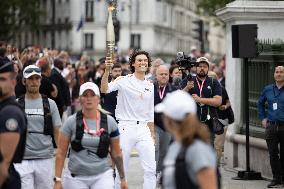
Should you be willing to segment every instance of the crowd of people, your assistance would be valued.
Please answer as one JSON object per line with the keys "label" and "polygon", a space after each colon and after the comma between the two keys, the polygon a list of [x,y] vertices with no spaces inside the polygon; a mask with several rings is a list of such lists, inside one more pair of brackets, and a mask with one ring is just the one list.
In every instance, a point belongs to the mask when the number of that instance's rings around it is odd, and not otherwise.
{"label": "crowd of people", "polygon": [[[174,59],[170,64],[159,58],[152,60],[148,52],[140,50],[133,50],[126,56],[118,56],[113,60],[107,56],[94,61],[84,54],[78,60],[72,60],[66,51],[30,46],[21,51],[8,44],[0,42],[0,48],[0,152],[3,160],[0,164],[0,187],[5,188],[93,188],[127,188],[128,166],[132,149],[137,149],[144,172],[144,189],[154,189],[160,184],[165,188],[192,188],[211,189],[220,188],[220,175],[218,170],[222,153],[227,126],[232,122],[228,114],[231,105],[225,87],[225,57],[217,64],[210,63],[210,54],[202,54],[196,48],[192,48],[190,56],[197,58],[192,68],[185,68]],[[64,169],[64,162],[67,157],[69,161]],[[9,135],[3,137],[2,133]],[[8,136],[9,140],[5,141]]]}

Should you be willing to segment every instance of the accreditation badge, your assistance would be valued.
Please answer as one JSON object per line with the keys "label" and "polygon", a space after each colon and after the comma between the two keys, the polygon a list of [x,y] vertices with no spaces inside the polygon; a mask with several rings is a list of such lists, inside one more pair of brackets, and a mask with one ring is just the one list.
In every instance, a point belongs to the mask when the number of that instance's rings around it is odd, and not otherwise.
{"label": "accreditation badge", "polygon": [[275,103],[277,102],[273,103],[273,110],[277,110],[277,103]]}

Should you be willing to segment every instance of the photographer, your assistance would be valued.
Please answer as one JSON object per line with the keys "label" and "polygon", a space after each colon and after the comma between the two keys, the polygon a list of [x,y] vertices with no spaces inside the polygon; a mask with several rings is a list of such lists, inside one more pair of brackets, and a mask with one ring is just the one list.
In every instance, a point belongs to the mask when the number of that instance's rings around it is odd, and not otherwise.
{"label": "photographer", "polygon": [[201,57],[196,60],[197,75],[195,76],[188,75],[181,83],[181,88],[185,91],[190,93],[197,104],[197,113],[199,120],[207,125],[211,133],[212,139],[212,145],[213,143],[214,132],[213,129],[213,118],[217,118],[217,111],[216,107],[220,107],[222,100],[222,91],[221,86],[217,80],[212,78],[208,78],[209,63],[208,59],[204,57]]}

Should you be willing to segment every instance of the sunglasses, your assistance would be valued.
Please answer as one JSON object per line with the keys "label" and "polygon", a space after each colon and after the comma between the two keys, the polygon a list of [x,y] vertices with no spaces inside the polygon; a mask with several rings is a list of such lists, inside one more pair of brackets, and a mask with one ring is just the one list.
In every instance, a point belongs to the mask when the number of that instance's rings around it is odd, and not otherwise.
{"label": "sunglasses", "polygon": [[41,69],[39,68],[30,68],[26,70],[24,70],[26,71],[23,73],[28,74],[35,72],[41,74]]}

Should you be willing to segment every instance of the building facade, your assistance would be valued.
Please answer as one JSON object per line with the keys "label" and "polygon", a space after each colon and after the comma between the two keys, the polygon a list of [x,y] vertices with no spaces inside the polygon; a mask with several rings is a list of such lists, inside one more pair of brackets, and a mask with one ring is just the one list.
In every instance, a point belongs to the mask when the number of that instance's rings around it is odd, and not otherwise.
{"label": "building facade", "polygon": [[[161,57],[167,60],[173,59],[178,51],[182,51],[189,53],[191,46],[202,47],[198,35],[198,25],[194,22],[201,18],[195,13],[197,8],[194,1],[184,0],[115,0],[117,5],[116,12],[116,16],[120,23],[120,39],[117,44],[118,50],[121,54],[127,54],[129,47],[143,49],[150,52],[155,57]],[[41,19],[41,28],[37,31],[24,31],[19,35],[15,41],[20,48],[30,44],[35,44],[39,46],[52,47],[69,51],[73,54],[80,54],[83,52],[91,56],[100,57],[105,55],[107,10],[109,0],[41,0],[41,7],[45,13]],[[211,24],[211,20],[203,18],[204,22],[203,32],[205,48],[206,51],[214,55],[221,55],[225,52],[224,41],[224,31],[216,31],[216,27]]]}

